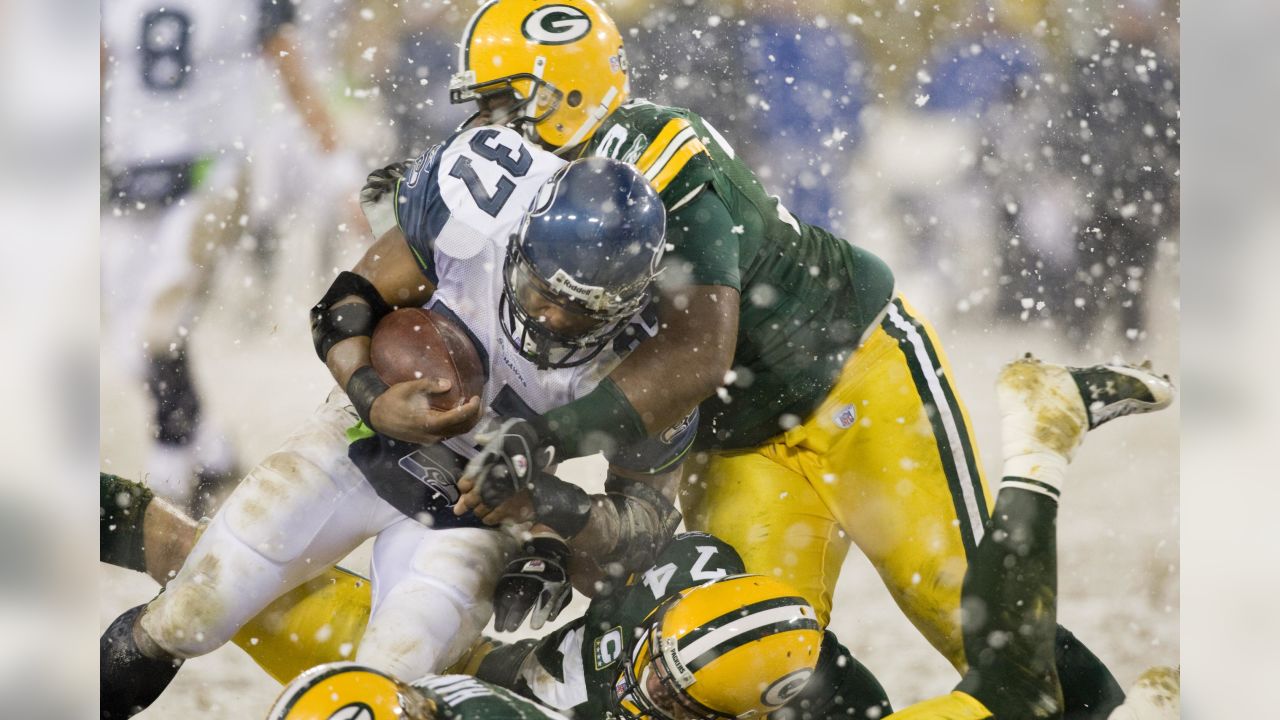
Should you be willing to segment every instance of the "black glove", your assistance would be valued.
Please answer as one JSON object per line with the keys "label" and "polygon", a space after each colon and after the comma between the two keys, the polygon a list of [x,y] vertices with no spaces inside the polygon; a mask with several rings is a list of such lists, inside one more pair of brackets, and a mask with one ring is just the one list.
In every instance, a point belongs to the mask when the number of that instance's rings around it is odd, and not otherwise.
{"label": "black glove", "polygon": [[568,581],[566,569],[571,554],[564,540],[548,535],[535,537],[525,544],[520,555],[509,563],[497,584],[494,597],[494,620],[496,629],[505,633],[517,630],[526,616],[530,615],[530,629],[537,630],[549,621],[554,621],[572,597],[572,587]]}
{"label": "black glove", "polygon": [[408,168],[415,161],[409,160],[396,162],[382,168],[375,170],[368,174],[366,181],[360,192],[360,203],[367,205],[375,204],[385,195],[393,192],[398,181],[406,176]]}
{"label": "black glove", "polygon": [[476,489],[487,507],[496,508],[521,491],[531,490],[553,459],[553,449],[541,447],[538,433],[532,424],[522,419],[507,419],[493,432],[488,434],[484,447],[468,464],[464,476],[474,479]]}

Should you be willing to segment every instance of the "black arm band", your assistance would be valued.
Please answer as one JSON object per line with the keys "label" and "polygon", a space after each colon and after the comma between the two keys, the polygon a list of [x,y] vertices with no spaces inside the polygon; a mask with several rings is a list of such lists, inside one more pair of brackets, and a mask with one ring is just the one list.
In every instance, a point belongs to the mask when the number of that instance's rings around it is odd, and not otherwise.
{"label": "black arm band", "polygon": [[371,428],[376,430],[371,422],[370,417],[371,408],[375,400],[389,388],[388,384],[383,381],[374,370],[372,366],[366,365],[356,370],[351,376],[346,386],[345,391],[364,424]]}
{"label": "black arm band", "polygon": [[[379,320],[391,311],[391,306],[386,303],[371,282],[356,273],[345,271],[339,274],[324,296],[311,310],[311,326],[314,346],[321,360],[326,362],[328,353],[335,344],[352,337],[371,336]],[[357,296],[368,304],[349,303],[335,307],[337,303],[350,296]]]}
{"label": "black arm band", "polygon": [[656,488],[646,483],[610,473],[606,480],[605,489],[608,500],[613,503],[618,517],[618,536],[614,548],[601,556],[604,561],[623,561],[628,567],[645,567],[653,562],[672,537],[681,520],[681,515],[673,503]]}
{"label": "black arm band", "polygon": [[537,521],[550,527],[564,538],[568,539],[578,534],[588,523],[593,502],[590,495],[580,487],[562,480],[548,473],[542,473],[532,485],[532,497]]}

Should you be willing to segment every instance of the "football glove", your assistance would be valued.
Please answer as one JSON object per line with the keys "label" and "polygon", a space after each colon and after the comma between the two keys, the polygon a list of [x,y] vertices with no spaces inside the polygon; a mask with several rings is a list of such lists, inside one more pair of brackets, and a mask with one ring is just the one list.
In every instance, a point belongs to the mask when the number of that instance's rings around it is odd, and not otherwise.
{"label": "football glove", "polygon": [[516,631],[528,615],[530,619],[530,629],[539,630],[549,621],[554,621],[572,597],[572,587],[568,580],[566,570],[571,553],[564,541],[554,536],[545,535],[532,538],[522,549],[522,553],[508,564],[495,589],[494,602],[494,620],[496,629],[505,632]]}
{"label": "football glove", "polygon": [[368,174],[366,181],[360,192],[360,201],[362,205],[375,205],[386,195],[393,192],[398,181],[404,178],[408,168],[414,162],[410,160],[402,160],[372,171]]}
{"label": "football glove", "polygon": [[540,447],[538,433],[531,423],[519,418],[505,420],[495,431],[478,438],[485,443],[483,449],[468,463],[464,476],[474,479],[476,490],[485,504],[491,508],[497,508],[519,492],[532,490],[537,480],[551,463],[554,454],[553,449]]}

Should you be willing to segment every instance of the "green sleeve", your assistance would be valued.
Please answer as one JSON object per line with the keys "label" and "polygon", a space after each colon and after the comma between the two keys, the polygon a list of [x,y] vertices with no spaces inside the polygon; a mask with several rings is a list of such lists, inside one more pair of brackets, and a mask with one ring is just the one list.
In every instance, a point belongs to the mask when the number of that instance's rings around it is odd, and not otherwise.
{"label": "green sleeve", "polygon": [[741,280],[739,266],[739,246],[743,228],[736,227],[728,207],[720,196],[709,184],[691,201],[667,215],[667,240],[669,248],[663,260],[664,271],[658,282],[669,288],[672,284],[709,285],[721,285],[741,290]]}
{"label": "green sleeve", "polygon": [[616,447],[625,447],[635,444],[648,435],[642,418],[626,397],[607,376],[588,394],[563,406],[553,409],[541,417],[539,430],[542,438],[556,448],[556,457],[565,459],[589,455]]}

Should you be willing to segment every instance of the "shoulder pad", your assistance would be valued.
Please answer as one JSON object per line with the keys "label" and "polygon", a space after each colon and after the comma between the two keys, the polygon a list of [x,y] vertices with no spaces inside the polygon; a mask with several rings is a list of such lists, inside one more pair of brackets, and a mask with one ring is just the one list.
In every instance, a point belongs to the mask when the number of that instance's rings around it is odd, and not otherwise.
{"label": "shoulder pad", "polygon": [[691,191],[712,179],[713,160],[707,151],[698,116],[685,109],[656,105],[640,99],[627,104],[614,113],[596,133],[589,151],[593,155],[609,157],[633,164],[652,182],[661,195],[668,208]]}

